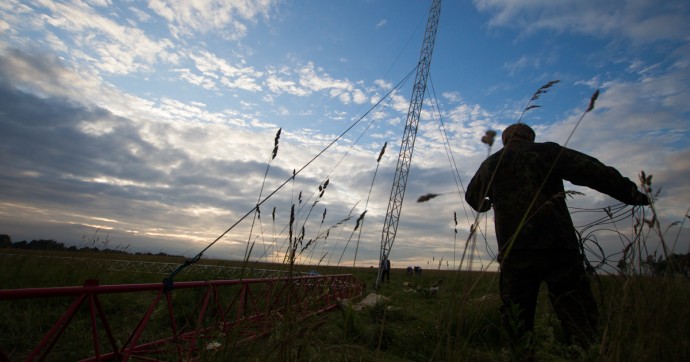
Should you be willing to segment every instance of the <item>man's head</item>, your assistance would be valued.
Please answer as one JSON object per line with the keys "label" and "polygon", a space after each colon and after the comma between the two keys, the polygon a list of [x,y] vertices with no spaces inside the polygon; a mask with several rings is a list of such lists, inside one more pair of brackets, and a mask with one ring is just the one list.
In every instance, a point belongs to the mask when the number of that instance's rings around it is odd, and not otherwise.
{"label": "man's head", "polygon": [[534,142],[535,138],[535,133],[533,129],[527,125],[523,123],[517,123],[509,126],[502,132],[502,142],[504,146],[512,139],[526,141],[530,142]]}

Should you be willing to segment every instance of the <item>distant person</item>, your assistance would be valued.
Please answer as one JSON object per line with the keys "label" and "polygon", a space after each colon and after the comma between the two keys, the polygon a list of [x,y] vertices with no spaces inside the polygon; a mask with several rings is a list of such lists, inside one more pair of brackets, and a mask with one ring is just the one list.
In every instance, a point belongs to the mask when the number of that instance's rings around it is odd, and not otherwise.
{"label": "distant person", "polygon": [[412,266],[408,266],[406,270],[407,272],[407,274],[408,276],[413,274],[413,270]]}
{"label": "distant person", "polygon": [[534,130],[525,124],[517,123],[506,128],[502,135],[503,148],[492,155],[483,162],[467,187],[465,198],[469,205],[478,212],[486,212],[493,206],[497,241],[499,248],[501,313],[504,326],[509,331],[519,327],[516,335],[510,336],[515,340],[524,337],[526,332],[533,332],[536,303],[541,282],[546,282],[551,303],[569,342],[585,347],[595,340],[598,315],[597,307],[584,266],[584,256],[580,252],[578,238],[567,207],[563,180],[599,191],[629,205],[649,205],[646,195],[638,191],[635,184],[616,170],[587,155],[550,142],[536,143]]}
{"label": "distant person", "polygon": [[390,276],[391,264],[390,260],[386,257],[384,257],[384,258],[381,262],[381,270],[382,268],[381,277],[381,282],[385,281],[390,282]]}

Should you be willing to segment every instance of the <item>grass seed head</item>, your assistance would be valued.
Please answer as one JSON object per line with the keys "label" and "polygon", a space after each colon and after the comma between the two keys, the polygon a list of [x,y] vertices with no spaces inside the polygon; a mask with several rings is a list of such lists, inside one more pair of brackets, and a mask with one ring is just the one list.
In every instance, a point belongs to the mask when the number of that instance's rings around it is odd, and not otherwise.
{"label": "grass seed head", "polygon": [[560,82],[560,80],[552,80],[545,84],[540,87],[533,95],[531,99],[531,101],[539,99],[540,95],[544,93],[547,93],[549,89],[550,88],[554,85]]}
{"label": "grass seed head", "polygon": [[541,94],[547,93],[550,88],[554,85],[560,82],[559,80],[552,80],[545,84],[540,87],[533,95],[527,103],[527,106],[523,110],[521,114],[516,123],[521,123],[523,117],[526,112],[532,109],[541,107],[542,106],[531,104],[540,98]]}
{"label": "grass seed head", "polygon": [[586,111],[584,112],[589,112],[594,109],[595,103],[598,98],[600,92],[598,88],[592,95],[590,101],[589,105]]}
{"label": "grass seed head", "polygon": [[429,193],[421,196],[417,199],[417,202],[424,202],[429,201],[429,200],[438,196],[440,195],[438,194]]}
{"label": "grass seed head", "polygon": [[493,146],[496,134],[496,131],[492,130],[487,130],[485,134],[485,135],[482,136],[481,141],[481,142],[486,144],[490,147]]}
{"label": "grass seed head", "polygon": [[380,162],[381,159],[385,152],[385,150],[387,146],[387,142],[384,142],[384,144],[379,154],[377,159],[377,163]]}
{"label": "grass seed head", "polygon": [[274,139],[274,148],[272,152],[272,158],[270,159],[275,159],[275,158],[277,155],[278,150],[279,146],[279,140],[282,129],[283,128],[279,128]]}

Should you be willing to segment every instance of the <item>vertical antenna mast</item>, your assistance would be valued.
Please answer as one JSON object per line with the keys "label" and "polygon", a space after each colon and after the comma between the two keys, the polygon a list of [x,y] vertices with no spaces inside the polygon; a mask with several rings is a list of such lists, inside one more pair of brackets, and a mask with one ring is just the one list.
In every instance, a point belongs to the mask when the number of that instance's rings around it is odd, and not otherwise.
{"label": "vertical antenna mast", "polygon": [[378,275],[376,280],[375,289],[379,289],[382,271],[381,262],[389,256],[397,231],[409,171],[423,102],[434,44],[440,15],[441,0],[433,0],[430,10],[423,43],[417,69],[413,92],[410,103],[399,155],[382,233]]}

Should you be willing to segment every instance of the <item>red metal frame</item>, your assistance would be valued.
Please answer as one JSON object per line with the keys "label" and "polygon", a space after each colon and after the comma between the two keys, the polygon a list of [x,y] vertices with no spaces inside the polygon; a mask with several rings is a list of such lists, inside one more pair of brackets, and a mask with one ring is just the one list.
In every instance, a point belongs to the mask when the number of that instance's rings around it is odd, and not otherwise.
{"label": "red metal frame", "polygon": [[[89,320],[94,355],[85,359],[87,361],[140,359],[145,360],[155,359],[162,353],[167,353],[167,359],[173,349],[178,360],[192,360],[197,357],[203,343],[213,338],[233,338],[234,342],[244,342],[270,333],[277,322],[283,320],[287,314],[298,320],[336,308],[340,299],[350,299],[360,296],[363,291],[363,284],[351,275],[325,275],[254,279],[175,282],[173,289],[168,291],[163,283],[119,285],[98,285],[98,281],[87,281],[83,286],[0,290],[0,301],[19,302],[39,298],[47,303],[53,298],[74,296],[74,300],[28,355],[19,357],[25,361],[44,360],[51,352],[76,315]],[[154,293],[153,298],[125,342],[120,345],[111,325],[116,316],[108,313],[101,303],[102,296],[120,293],[135,293],[141,298],[144,292]],[[142,337],[155,312],[162,308],[167,309],[167,314],[169,333],[167,337],[144,341]],[[200,293],[201,297],[191,312],[188,304],[175,303],[174,296],[185,291]],[[10,360],[4,342],[0,339],[0,360]],[[187,321],[183,326],[177,324],[183,318]],[[78,311],[87,308],[86,316]],[[101,341],[100,333],[105,334],[105,341]]]}

